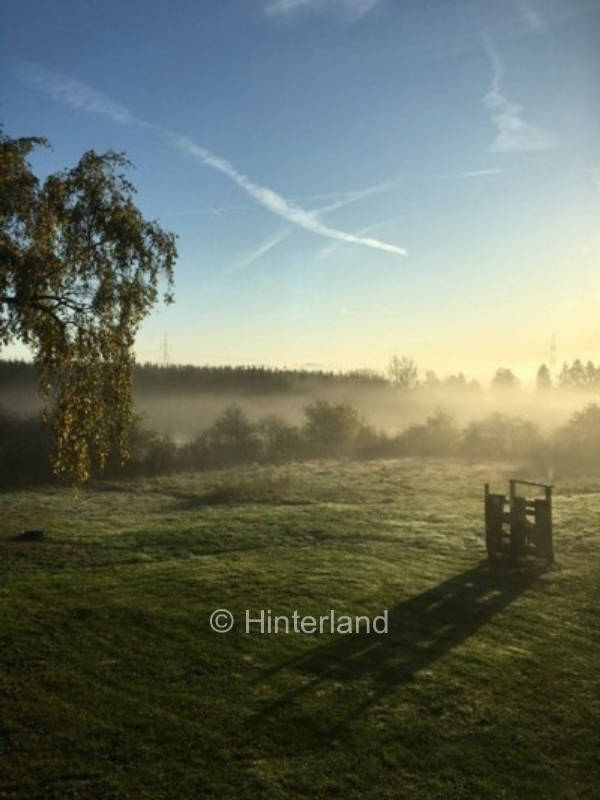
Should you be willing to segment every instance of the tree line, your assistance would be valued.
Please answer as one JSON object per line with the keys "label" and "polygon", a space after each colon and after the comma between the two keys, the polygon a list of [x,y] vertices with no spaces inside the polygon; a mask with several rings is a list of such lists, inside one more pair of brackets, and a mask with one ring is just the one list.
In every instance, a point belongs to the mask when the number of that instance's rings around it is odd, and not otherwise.
{"label": "tree line", "polygon": [[[335,371],[277,368],[252,365],[226,366],[162,365],[151,363],[135,364],[133,368],[133,389],[136,394],[165,394],[176,395],[209,392],[213,393],[258,395],[296,393],[302,393],[321,388],[325,390],[329,387],[358,388],[391,388],[399,392],[434,392],[479,393],[485,390],[478,381],[468,378],[461,372],[440,378],[433,370],[420,371],[414,359],[393,356],[385,374],[372,370]],[[537,372],[535,386],[540,391],[556,390],[600,391],[600,364],[576,359],[571,362],[564,362],[559,372],[553,377],[547,365],[542,364]],[[23,360],[0,360],[0,393],[5,389],[22,390],[33,393],[37,390],[37,377],[34,365]],[[519,390],[522,385],[510,368],[498,368],[491,379],[490,389],[494,391]]]}

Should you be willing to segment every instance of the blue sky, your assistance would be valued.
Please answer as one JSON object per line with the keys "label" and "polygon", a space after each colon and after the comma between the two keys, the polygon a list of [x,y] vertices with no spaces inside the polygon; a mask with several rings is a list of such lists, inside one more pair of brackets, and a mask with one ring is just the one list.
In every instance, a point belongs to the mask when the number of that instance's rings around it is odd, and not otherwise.
{"label": "blue sky", "polygon": [[552,333],[556,335],[559,359],[600,358],[598,311],[600,228],[600,3],[589,0],[521,0],[408,3],[397,0],[222,0],[218,2],[50,0],[26,4],[5,0],[2,31],[2,120],[8,135],[46,135],[54,148],[33,158],[40,175],[73,163],[86,149],[125,151],[137,167],[132,176],[142,211],[179,235],[175,306],[158,309],[141,329],[136,349],[140,360],[159,360],[166,331],[171,361],[194,363],[258,363],[279,366],[322,365],[327,368],[384,367],[393,353],[410,355],[441,374],[462,369],[481,378],[504,364],[525,378],[548,356]]}

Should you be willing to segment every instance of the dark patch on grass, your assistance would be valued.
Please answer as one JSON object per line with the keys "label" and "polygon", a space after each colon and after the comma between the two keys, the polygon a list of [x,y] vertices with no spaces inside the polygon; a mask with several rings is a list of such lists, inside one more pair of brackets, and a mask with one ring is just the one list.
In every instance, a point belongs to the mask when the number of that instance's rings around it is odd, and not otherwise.
{"label": "dark patch on grass", "polygon": [[17,542],[37,542],[42,540],[45,536],[45,532],[42,530],[35,530],[26,530],[11,537],[11,540]]}

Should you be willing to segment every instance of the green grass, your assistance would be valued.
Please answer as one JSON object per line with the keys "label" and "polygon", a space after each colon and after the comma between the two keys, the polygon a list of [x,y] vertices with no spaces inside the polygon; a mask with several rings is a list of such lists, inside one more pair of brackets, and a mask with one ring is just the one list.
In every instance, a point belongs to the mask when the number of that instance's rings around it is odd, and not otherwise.
{"label": "green grass", "polygon": [[[358,464],[327,462],[98,485],[79,495],[53,489],[3,493],[0,543],[0,798],[461,798],[598,798],[600,778],[598,671],[600,667],[600,489],[594,482],[558,487],[555,503],[556,569],[543,571],[531,563],[491,570],[484,561],[482,491],[486,479],[501,488],[512,473],[509,466],[406,460]],[[283,614],[378,614],[389,608],[389,635],[246,635],[242,622],[245,609]],[[212,609],[228,607],[240,621],[231,633],[218,635],[207,624]],[[42,542],[10,541],[20,529],[45,528]]]}

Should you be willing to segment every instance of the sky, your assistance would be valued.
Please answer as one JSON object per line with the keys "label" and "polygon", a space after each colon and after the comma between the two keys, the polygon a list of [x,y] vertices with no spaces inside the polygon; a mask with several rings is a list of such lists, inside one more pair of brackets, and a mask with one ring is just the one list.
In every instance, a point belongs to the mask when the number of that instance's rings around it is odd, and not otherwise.
{"label": "sky", "polygon": [[[481,380],[503,365],[526,381],[549,356],[554,335],[558,362],[577,358],[600,360],[599,292],[600,286],[600,0],[431,0],[413,4],[403,0],[162,0],[36,0],[26,3],[4,0],[0,31],[1,121],[10,136],[43,135],[54,147],[31,159],[39,176],[74,164],[86,149],[125,151],[136,166],[131,175],[142,212],[179,236],[174,305],[157,307],[140,329],[135,349],[139,360],[160,362],[166,354],[171,363],[242,364],[333,369],[384,368],[393,354],[406,355],[443,375],[461,370]],[[2,352],[4,357],[24,354],[18,345]]]}

